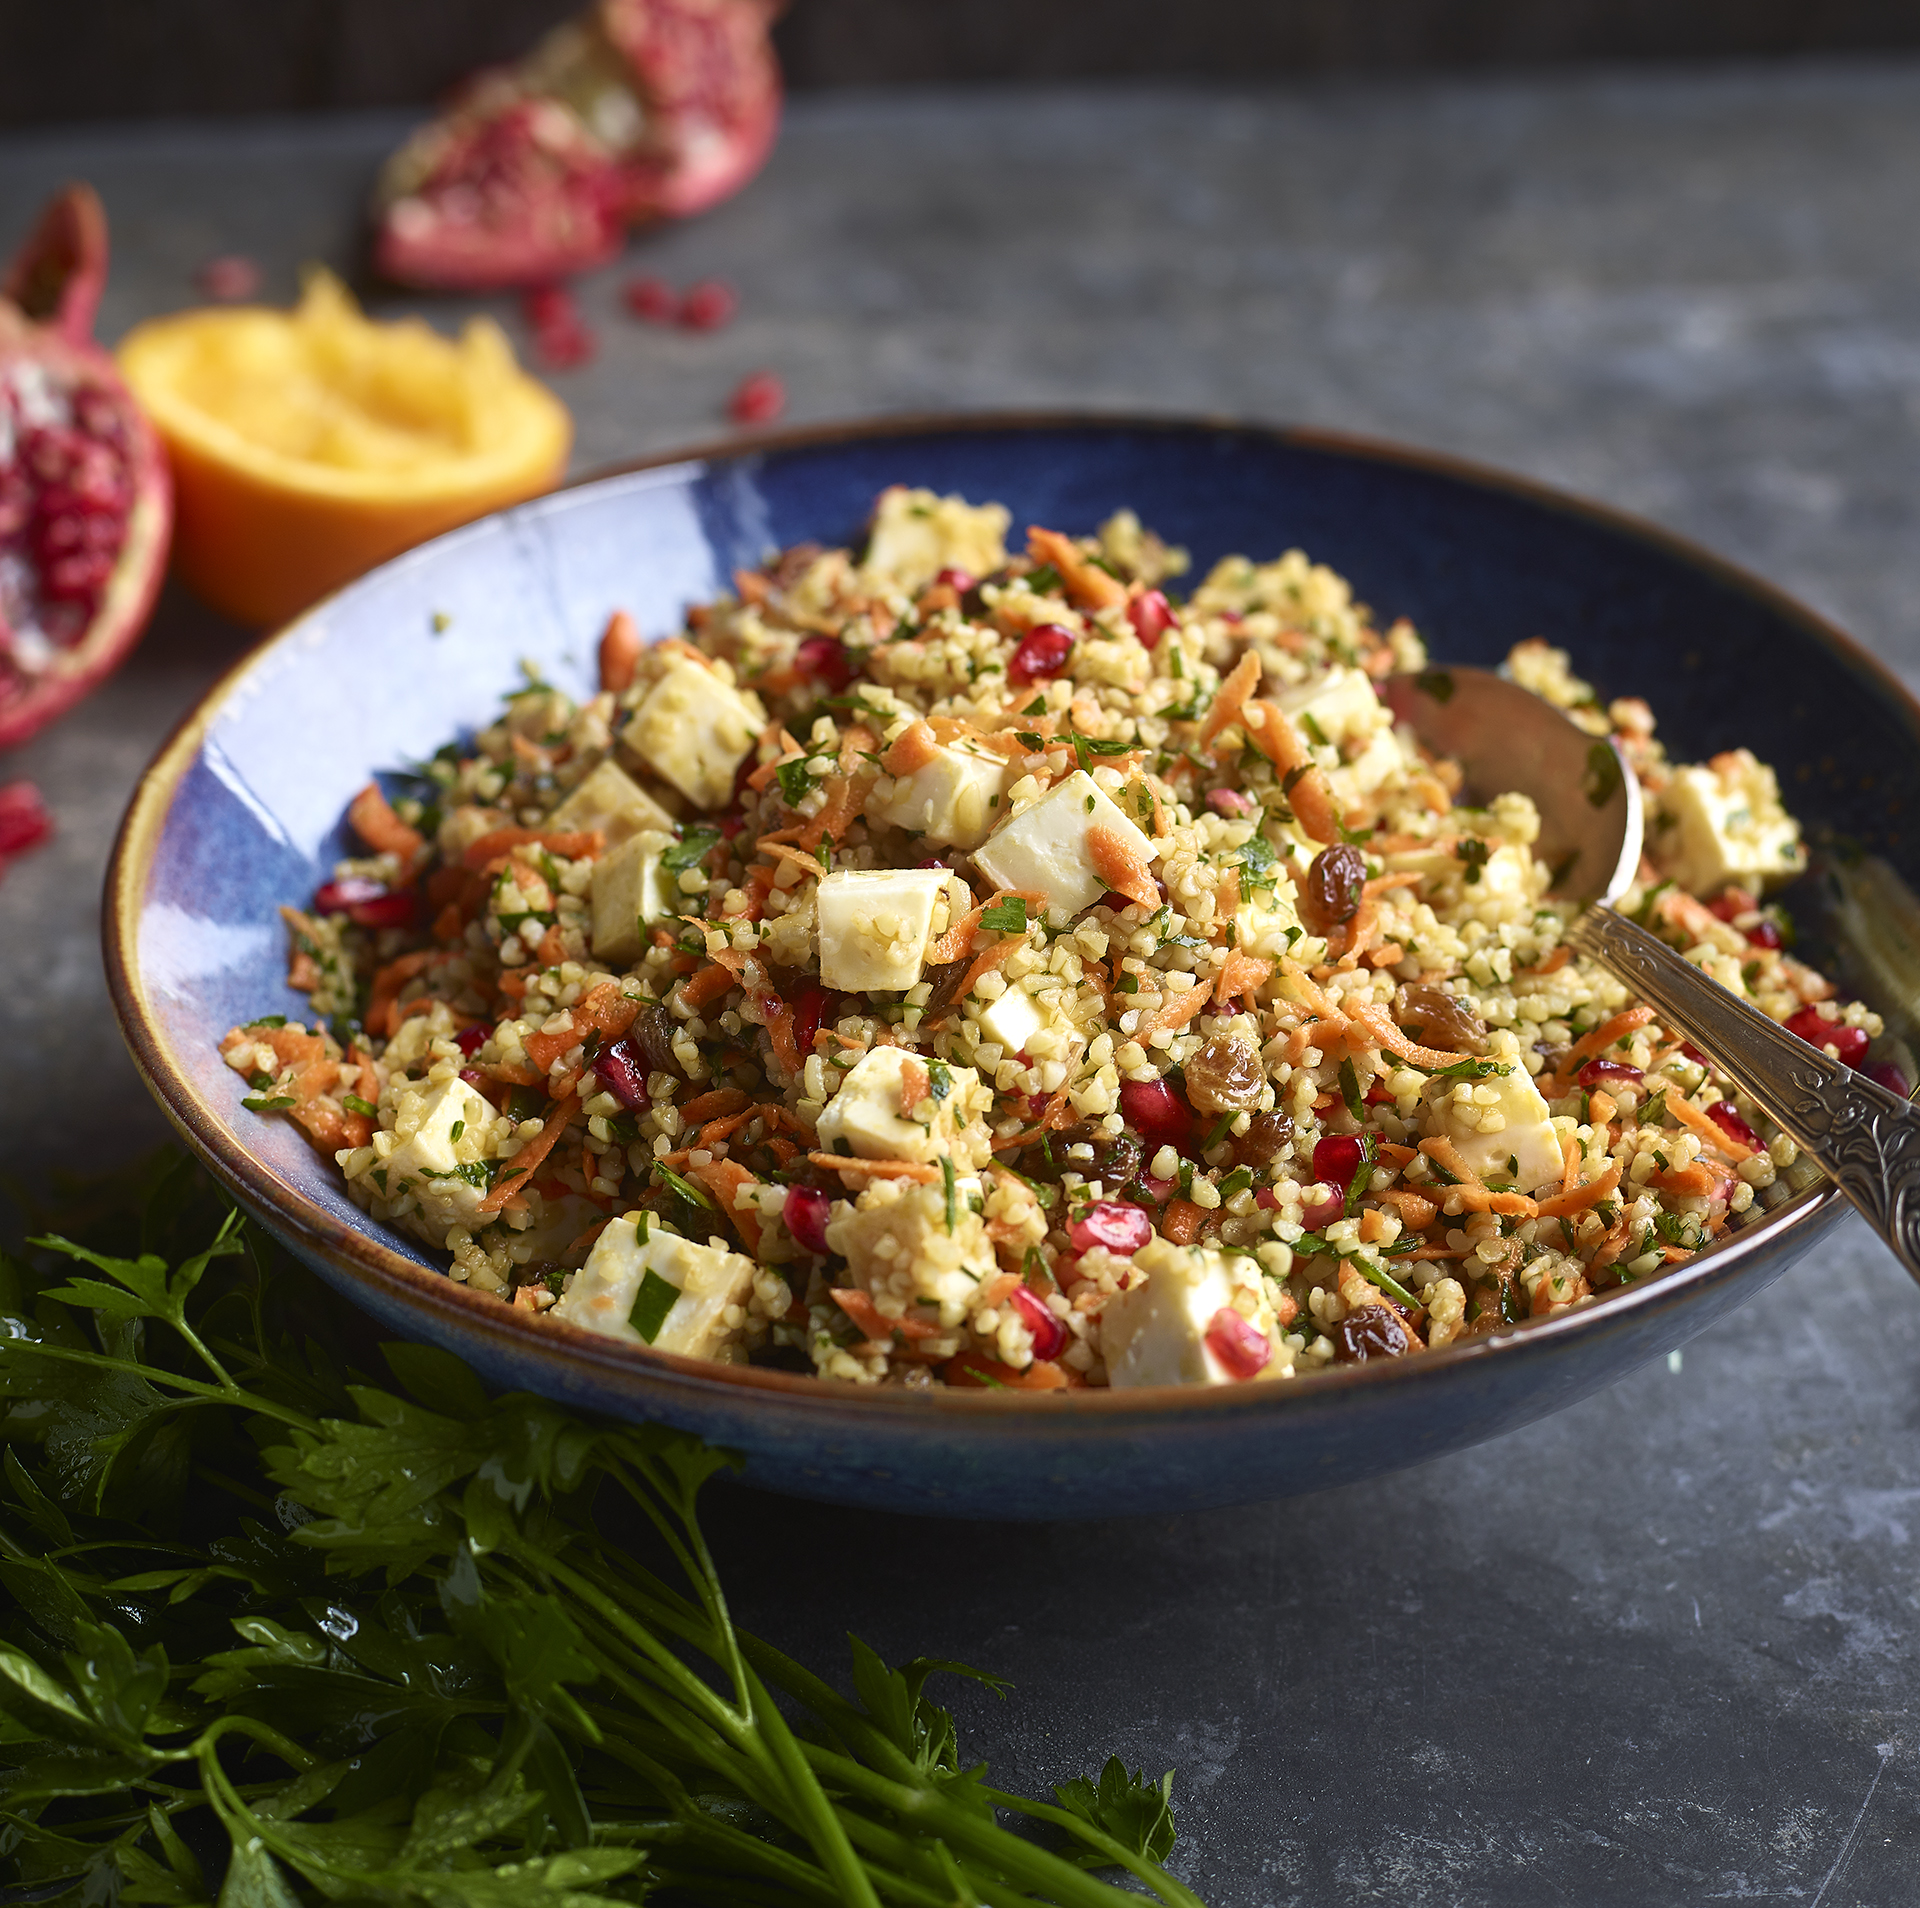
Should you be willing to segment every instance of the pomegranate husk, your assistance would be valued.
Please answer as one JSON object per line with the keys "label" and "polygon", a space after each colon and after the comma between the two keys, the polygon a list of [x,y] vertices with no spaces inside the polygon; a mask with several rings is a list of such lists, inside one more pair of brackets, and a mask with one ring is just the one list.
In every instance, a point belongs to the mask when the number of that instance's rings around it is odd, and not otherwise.
{"label": "pomegranate husk", "polygon": [[157,436],[125,386],[108,354],[93,342],[91,328],[108,269],[105,213],[92,187],[76,182],[51,200],[0,281],[0,381],[28,361],[62,394],[86,388],[108,401],[121,428],[130,501],[119,549],[79,639],[54,647],[30,666],[0,660],[0,748],[17,744],[69,709],[117,667],[144,632],[164,577],[172,523],[172,490],[168,467]]}
{"label": "pomegranate husk", "polygon": [[584,13],[550,32],[518,65],[481,72],[459,89],[442,115],[409,138],[384,169],[374,199],[374,259],[379,271],[401,283],[433,289],[484,290],[540,285],[604,263],[618,252],[628,226],[693,215],[732,195],[762,167],[777,135],[782,90],[769,34],[781,0],[597,0]]}

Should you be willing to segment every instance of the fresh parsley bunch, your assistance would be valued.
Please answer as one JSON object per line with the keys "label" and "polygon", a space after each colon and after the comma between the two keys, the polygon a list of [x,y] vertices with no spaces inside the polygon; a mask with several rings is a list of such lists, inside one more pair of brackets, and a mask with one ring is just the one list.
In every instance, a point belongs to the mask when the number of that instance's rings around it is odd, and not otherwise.
{"label": "fresh parsley bunch", "polygon": [[[1180,1908],[1198,1900],[1158,1866],[1174,1840],[1168,1787],[1109,1762],[1099,1779],[1065,1783],[1055,1805],[999,1792],[961,1758],[952,1717],[925,1693],[935,1673],[998,1679],[925,1658],[893,1670],[854,1639],[851,1697],[733,1624],[695,1513],[701,1484],[730,1460],[684,1434],[583,1419],[525,1394],[495,1398],[447,1351],[398,1343],[355,1354],[353,1317],[173,1156],[124,1192],[120,1257],[106,1246],[116,1216],[94,1204],[93,1246],[42,1235],[31,1258],[0,1261],[0,1874],[11,1902],[289,1908],[326,1901],[454,1908],[595,1908],[608,1903],[1113,1904],[1140,1899],[1085,1872],[1115,1864]],[[607,1532],[619,1517],[651,1529],[659,1570]]]}

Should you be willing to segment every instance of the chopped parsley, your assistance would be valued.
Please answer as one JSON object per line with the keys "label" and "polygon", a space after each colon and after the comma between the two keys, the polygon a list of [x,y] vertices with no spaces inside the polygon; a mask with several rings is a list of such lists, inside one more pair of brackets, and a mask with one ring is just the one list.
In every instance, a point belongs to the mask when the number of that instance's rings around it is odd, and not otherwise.
{"label": "chopped parsley", "polygon": [[1027,902],[1023,896],[1008,896],[987,907],[981,916],[981,927],[994,932],[1024,934],[1028,927]]}
{"label": "chopped parsley", "polygon": [[648,1345],[655,1342],[661,1328],[674,1305],[682,1295],[680,1289],[649,1269],[643,1278],[630,1313],[629,1321]]}

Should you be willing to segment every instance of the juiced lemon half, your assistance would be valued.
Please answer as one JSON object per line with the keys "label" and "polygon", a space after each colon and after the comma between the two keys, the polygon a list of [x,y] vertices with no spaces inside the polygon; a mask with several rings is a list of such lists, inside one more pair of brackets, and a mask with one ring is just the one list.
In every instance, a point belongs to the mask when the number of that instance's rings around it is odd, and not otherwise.
{"label": "juiced lemon half", "polygon": [[337,278],[316,270],[293,311],[248,307],[197,309],[141,324],[119,346],[120,370],[168,446],[176,483],[175,568],[213,607],[246,624],[271,627],[382,560],[453,526],[552,488],[563,471],[572,436],[571,415],[553,394],[519,369],[503,332],[485,317],[472,320],[454,341],[417,320],[369,321]]}

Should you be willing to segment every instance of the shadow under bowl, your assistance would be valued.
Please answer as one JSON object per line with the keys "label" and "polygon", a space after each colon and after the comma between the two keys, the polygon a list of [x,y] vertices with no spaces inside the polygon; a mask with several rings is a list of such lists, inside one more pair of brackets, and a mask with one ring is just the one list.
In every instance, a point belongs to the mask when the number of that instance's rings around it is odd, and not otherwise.
{"label": "shadow under bowl", "polygon": [[598,630],[622,606],[655,638],[776,546],[855,539],[878,490],[897,481],[1008,503],[1015,519],[1084,532],[1121,506],[1192,553],[1198,573],[1232,551],[1263,559],[1295,546],[1347,576],[1382,620],[1410,617],[1437,658],[1496,664],[1517,640],[1544,634],[1610,693],[1645,696],[1679,760],[1745,745],[1775,765],[1796,812],[1920,877],[1920,710],[1882,667],[1815,615],[1761,582],[1644,524],[1526,482],[1417,452],[1313,432],[1174,419],[1014,416],[893,421],[799,432],[653,461],[476,522],[382,566],[260,645],[205,698],[159,754],[130,805],[109,871],[104,930],[111,995],[138,1068],[175,1127],[238,1201],[326,1281],[398,1335],[448,1345],[497,1387],[532,1390],[586,1411],[671,1423],[744,1455],[747,1480],[772,1490],[890,1510],[997,1519],[1092,1517],[1198,1508],[1304,1492],[1421,1461],[1539,1419],[1682,1343],[1786,1271],[1844,1212],[1837,1191],[1817,1187],[1672,1273],[1598,1303],[1430,1353],[1261,1385],[1048,1394],[864,1389],[632,1349],[512,1308],[446,1277],[433,1254],[354,1207],[337,1173],[290,1124],[251,1115],[216,1043],[236,1023],[308,1005],[286,986],[280,903],[304,901],[348,847],[342,812],[365,781],[493,720],[525,657],[565,690],[592,693]]}

